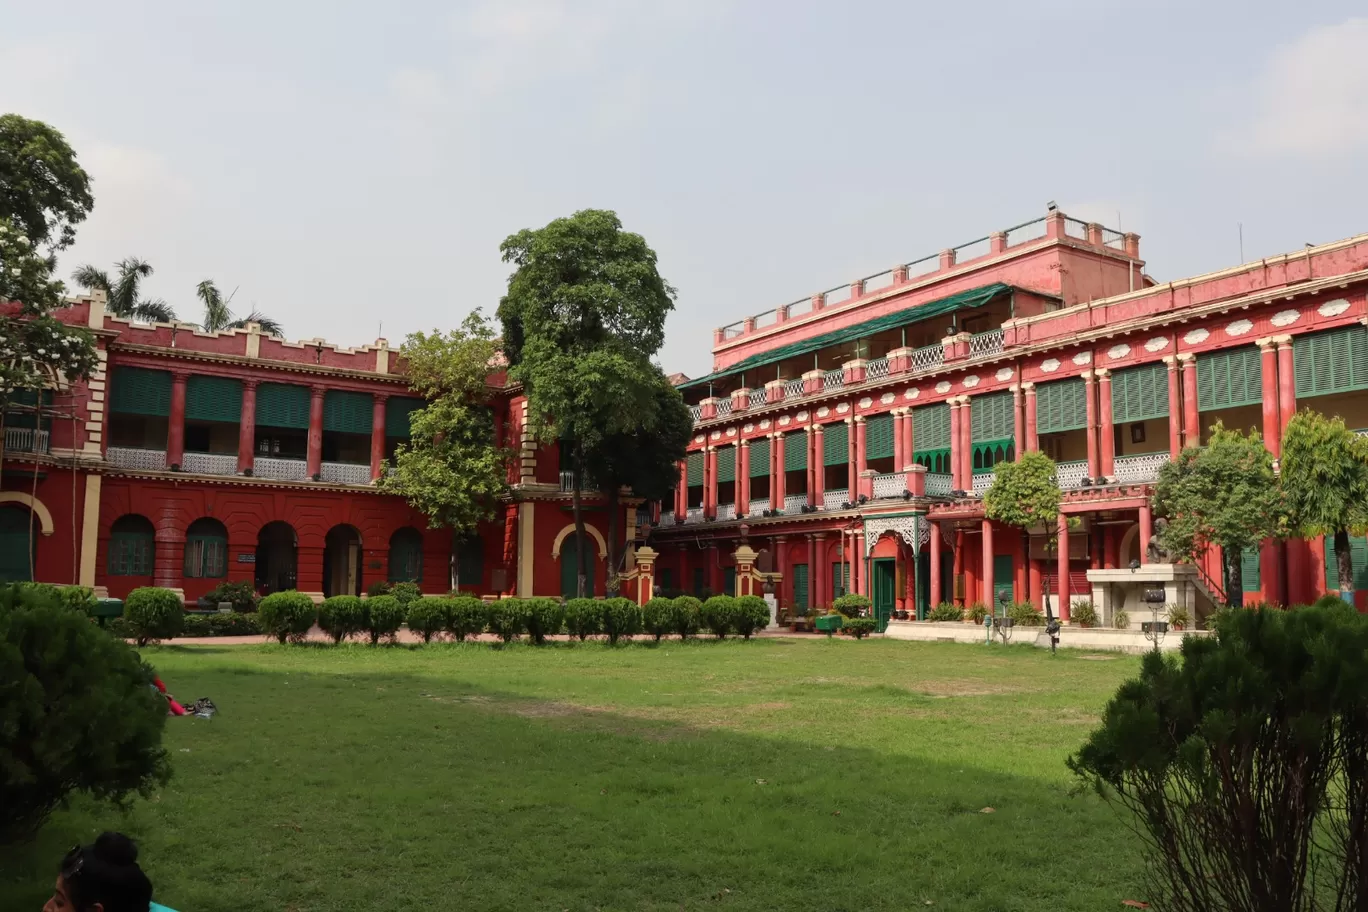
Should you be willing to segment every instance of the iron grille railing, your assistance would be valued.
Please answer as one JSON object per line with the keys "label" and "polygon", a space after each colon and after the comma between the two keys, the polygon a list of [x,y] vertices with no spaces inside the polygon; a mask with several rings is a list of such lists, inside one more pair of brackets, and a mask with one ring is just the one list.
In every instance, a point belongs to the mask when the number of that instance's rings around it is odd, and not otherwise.
{"label": "iron grille railing", "polygon": [[1004,349],[1005,334],[1003,329],[999,328],[976,334],[970,337],[969,357],[973,358],[1001,353]]}
{"label": "iron grille railing", "polygon": [[322,481],[339,484],[364,485],[370,484],[370,465],[321,462],[320,472]]}
{"label": "iron grille railing", "polygon": [[1166,451],[1123,457],[1117,457],[1114,461],[1114,474],[1116,481],[1133,483],[1153,481],[1157,479],[1160,469],[1170,461],[1170,453]]}
{"label": "iron grille railing", "polygon": [[307,480],[307,464],[305,460],[287,459],[257,456],[254,461],[254,476],[279,480]]}
{"label": "iron grille railing", "polygon": [[887,377],[890,369],[887,357],[870,360],[866,366],[866,380],[872,380],[881,379]]}
{"label": "iron grille railing", "polygon": [[823,377],[823,390],[829,390],[842,387],[845,383],[845,373],[843,369],[826,372]]}
{"label": "iron grille railing", "polygon": [[237,454],[216,454],[186,451],[182,454],[181,471],[189,473],[224,476],[237,474]]}
{"label": "iron grille railing", "polygon": [[940,343],[920,348],[913,352],[911,358],[911,367],[913,372],[923,372],[940,367],[944,362],[944,347]]}
{"label": "iron grille railing", "polygon": [[140,448],[108,447],[106,451],[106,458],[108,462],[121,468],[152,471],[164,471],[166,467],[166,451]]}

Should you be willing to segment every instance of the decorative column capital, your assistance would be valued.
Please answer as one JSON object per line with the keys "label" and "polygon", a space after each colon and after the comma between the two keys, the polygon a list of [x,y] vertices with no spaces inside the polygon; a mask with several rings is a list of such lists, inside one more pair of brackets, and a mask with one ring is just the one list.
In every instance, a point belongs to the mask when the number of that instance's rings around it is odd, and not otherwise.
{"label": "decorative column capital", "polygon": [[386,403],[391,394],[387,393],[378,393],[373,393],[373,401],[378,404],[382,404]]}
{"label": "decorative column capital", "polygon": [[1080,375],[1086,384],[1090,384],[1094,382],[1095,376],[1092,369],[1082,371]]}
{"label": "decorative column capital", "polygon": [[1176,370],[1177,360],[1177,356],[1173,355],[1166,355],[1161,359],[1167,366],[1170,371]]}
{"label": "decorative column capital", "polygon": [[245,378],[241,380],[244,390],[255,390],[259,385],[261,381],[255,378]]}
{"label": "decorative column capital", "polygon": [[1291,347],[1294,338],[1289,334],[1273,337],[1272,341],[1277,345],[1279,349]]}
{"label": "decorative column capital", "polygon": [[1027,395],[1035,395],[1035,383],[1030,381],[1025,381],[1021,383],[1021,390]]}
{"label": "decorative column capital", "polygon": [[1109,380],[1111,372],[1108,368],[1097,368],[1095,372],[1096,376],[1099,381],[1104,380]]}
{"label": "decorative column capital", "polygon": [[170,372],[174,382],[185,383],[191,375],[191,371],[187,369],[173,369]]}
{"label": "decorative column capital", "polygon": [[1190,352],[1184,352],[1178,354],[1175,356],[1180,364],[1185,368],[1191,366],[1195,367],[1195,354]]}

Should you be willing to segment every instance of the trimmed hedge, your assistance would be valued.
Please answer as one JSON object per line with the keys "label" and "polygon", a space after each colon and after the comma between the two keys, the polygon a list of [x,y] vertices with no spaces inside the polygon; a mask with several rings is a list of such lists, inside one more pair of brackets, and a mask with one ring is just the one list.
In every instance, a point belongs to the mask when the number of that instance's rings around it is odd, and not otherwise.
{"label": "trimmed hedge", "polygon": [[857,618],[847,618],[843,621],[842,630],[859,640],[872,633],[877,629],[877,621],[873,618],[855,617]]}
{"label": "trimmed hedge", "polygon": [[339,644],[348,637],[364,630],[366,626],[366,607],[360,597],[348,595],[338,595],[324,599],[318,610],[318,624],[325,633],[332,638],[335,644]]}
{"label": "trimmed hedge", "polygon": [[282,645],[288,640],[301,643],[316,620],[317,611],[311,597],[295,590],[288,590],[270,594],[263,598],[257,610],[263,633],[277,638]]}
{"label": "trimmed hedge", "polygon": [[405,619],[405,608],[395,595],[382,595],[364,600],[366,611],[366,629],[371,645],[377,645],[382,637],[393,641]]}
{"label": "trimmed hedge", "polygon": [[746,639],[768,626],[770,619],[769,606],[765,599],[759,596],[750,595],[737,597],[733,629],[735,633]]}
{"label": "trimmed hedge", "polygon": [[406,623],[411,632],[421,636],[425,644],[430,643],[433,637],[445,629],[446,620],[444,603],[450,600],[439,598],[421,598],[410,603],[407,608]]}
{"label": "trimmed hedge", "polygon": [[927,621],[940,622],[962,622],[964,618],[964,611],[962,607],[951,603],[943,602],[931,609],[927,616]]}
{"label": "trimmed hedge", "polygon": [[212,607],[217,607],[219,603],[226,602],[230,603],[236,612],[255,612],[259,601],[252,584],[247,582],[229,582],[225,581],[214,588],[200,600]]}
{"label": "trimmed hedge", "polygon": [[649,600],[643,608],[643,627],[644,631],[654,637],[655,642],[659,643],[662,638],[676,630],[676,607],[675,600],[657,597]]}
{"label": "trimmed hedge", "polygon": [[125,601],[124,615],[128,628],[139,647],[145,646],[148,642],[172,638],[180,633],[183,626],[185,610],[183,601],[172,590],[158,587],[140,587],[131,591]]}
{"label": "trimmed hedge", "polygon": [[869,598],[863,595],[854,593],[849,593],[836,598],[831,605],[832,610],[848,618],[864,617],[870,614],[871,608],[871,602]]}
{"label": "trimmed hedge", "polygon": [[546,637],[560,634],[564,626],[565,608],[558,599],[538,597],[524,600],[524,620],[525,630],[534,644],[541,645],[545,643]]}
{"label": "trimmed hedge", "polygon": [[587,598],[576,598],[568,600],[565,606],[565,624],[570,635],[583,641],[589,636],[602,632],[603,615],[601,607],[595,600]]}
{"label": "trimmed hedge", "polygon": [[478,598],[470,596],[454,596],[447,599],[449,603],[446,607],[446,629],[459,642],[464,642],[467,636],[477,636],[486,629],[488,618],[488,611],[484,602]]}
{"label": "trimmed hedge", "polygon": [[710,597],[703,605],[699,616],[703,626],[707,628],[717,639],[723,639],[735,628],[737,613],[736,599],[731,596],[719,595]]}
{"label": "trimmed hedge", "polygon": [[602,626],[610,645],[615,645],[620,639],[629,638],[642,630],[642,609],[630,599],[619,597],[606,599],[602,603]]}
{"label": "trimmed hedge", "polygon": [[522,599],[511,598],[499,600],[491,605],[488,615],[488,625],[491,632],[498,636],[503,643],[510,643],[524,632],[526,627],[526,609]]}
{"label": "trimmed hedge", "polygon": [[[195,614],[185,614],[180,636],[189,637],[246,636],[262,634],[261,625],[258,616],[254,613],[231,612],[233,613]],[[117,628],[122,633],[128,630],[123,618],[114,618],[109,621],[109,629]]]}
{"label": "trimmed hedge", "polygon": [[423,594],[420,587],[417,583],[405,581],[394,583],[387,594],[392,595],[405,607],[422,598]]}
{"label": "trimmed hedge", "polygon": [[699,599],[692,596],[684,595],[673,599],[675,625],[674,632],[678,634],[682,641],[698,634],[702,624],[702,610],[703,604]]}

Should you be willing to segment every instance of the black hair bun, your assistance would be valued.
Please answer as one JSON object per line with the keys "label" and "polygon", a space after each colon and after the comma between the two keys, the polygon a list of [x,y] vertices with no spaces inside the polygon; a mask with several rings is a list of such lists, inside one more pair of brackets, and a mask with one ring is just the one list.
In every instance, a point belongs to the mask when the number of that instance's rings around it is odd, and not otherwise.
{"label": "black hair bun", "polygon": [[136,844],[124,834],[113,832],[104,832],[96,840],[93,846],[93,853],[99,860],[114,866],[131,866],[136,864],[138,854]]}

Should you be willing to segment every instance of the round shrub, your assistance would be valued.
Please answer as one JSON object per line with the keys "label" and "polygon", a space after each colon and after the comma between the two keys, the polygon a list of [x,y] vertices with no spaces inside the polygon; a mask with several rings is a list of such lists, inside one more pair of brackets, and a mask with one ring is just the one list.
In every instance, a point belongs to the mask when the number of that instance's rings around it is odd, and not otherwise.
{"label": "round shrub", "polygon": [[719,639],[723,639],[735,627],[736,605],[736,600],[733,596],[720,595],[710,597],[703,603],[700,615],[702,625]]}
{"label": "round shrub", "polygon": [[864,617],[869,615],[871,607],[870,599],[862,594],[849,593],[836,598],[831,605],[832,610],[848,618]]}
{"label": "round shrub", "polygon": [[184,621],[184,603],[171,589],[155,587],[141,587],[131,591],[125,601],[124,616],[130,631],[140,648],[151,641],[173,638],[181,631]]}
{"label": "round shrub", "polygon": [[303,593],[293,590],[287,590],[270,594],[263,598],[258,607],[258,615],[264,634],[277,637],[279,643],[303,641],[316,620],[317,612],[312,599]]}
{"label": "round shrub", "polygon": [[168,757],[161,744],[168,704],[151,685],[152,674],[133,649],[49,595],[25,591],[20,585],[0,587],[0,678],[5,696],[0,705],[0,838],[0,845],[30,838],[54,809],[74,792],[83,792],[98,800],[121,803],[135,793],[146,796],[169,776]]}
{"label": "round shrub", "polygon": [[488,609],[481,599],[470,596],[456,596],[447,600],[449,604],[446,610],[446,629],[459,642],[464,642],[467,636],[477,636],[486,629],[488,618]]}
{"label": "round shrub", "polygon": [[375,645],[384,637],[392,641],[402,625],[405,617],[405,608],[394,595],[382,595],[366,599],[363,604],[366,608],[366,629],[371,644]]}
{"label": "round shrub", "polygon": [[675,625],[674,632],[678,634],[682,640],[696,635],[701,628],[702,622],[701,618],[703,603],[696,597],[684,595],[674,599],[674,613]]}
{"label": "round shrub", "polygon": [[394,583],[387,594],[392,595],[405,607],[424,596],[418,583],[404,581],[406,582]]}
{"label": "round shrub", "polygon": [[242,636],[261,635],[262,629],[258,616],[254,613],[231,612],[226,614],[218,613],[208,616],[209,636]]}
{"label": "round shrub", "polygon": [[502,642],[506,644],[517,638],[526,628],[526,606],[523,599],[510,598],[499,600],[491,605],[488,616],[488,623],[490,631],[499,637]]}
{"label": "round shrub", "polygon": [[565,611],[560,600],[546,597],[525,599],[525,630],[534,644],[541,645],[545,643],[546,637],[560,634],[563,628]]}
{"label": "round shrub", "polygon": [[877,622],[874,618],[857,617],[845,619],[842,624],[842,630],[858,640],[874,632],[877,628]]}
{"label": "round shrub", "polygon": [[589,636],[602,632],[603,628],[603,610],[602,603],[590,598],[576,598],[568,600],[565,606],[565,624],[570,635],[583,641]]}
{"label": "round shrub", "polygon": [[[962,607],[948,602],[942,602],[934,607],[927,615],[927,620],[935,622],[962,622],[964,618],[964,611]],[[982,617],[976,622],[981,623]]]}
{"label": "round shrub", "polygon": [[665,636],[675,631],[676,627],[675,606],[675,600],[657,597],[649,600],[643,608],[643,628],[645,632],[653,636],[657,643]]}
{"label": "round shrub", "polygon": [[390,594],[392,587],[390,582],[383,580],[376,580],[367,587],[366,594],[369,597],[373,597]]}
{"label": "round shrub", "polygon": [[446,620],[444,603],[449,600],[440,598],[421,598],[410,603],[407,608],[406,622],[410,631],[422,637],[424,644],[430,643],[434,635],[440,633],[445,627]]}
{"label": "round shrub", "polygon": [[366,607],[359,597],[348,595],[337,595],[325,599],[318,608],[318,625],[337,645],[348,637],[362,631],[366,624]]}
{"label": "round shrub", "polygon": [[640,607],[630,599],[619,597],[603,600],[603,629],[610,645],[615,645],[621,638],[629,638],[642,630],[642,615]]}
{"label": "round shrub", "polygon": [[1027,602],[1014,602],[1007,607],[1007,616],[1013,620],[1016,626],[1033,627],[1040,627],[1045,625],[1044,614],[1031,603]]}
{"label": "round shrub", "polygon": [[746,639],[768,626],[770,619],[769,606],[765,599],[759,596],[750,595],[737,598],[735,611],[733,631]]}
{"label": "round shrub", "polygon": [[233,610],[246,613],[255,611],[259,600],[251,583],[243,581],[233,582],[224,582],[217,586],[204,596],[203,600],[215,607],[220,603],[226,602],[231,604]]}

